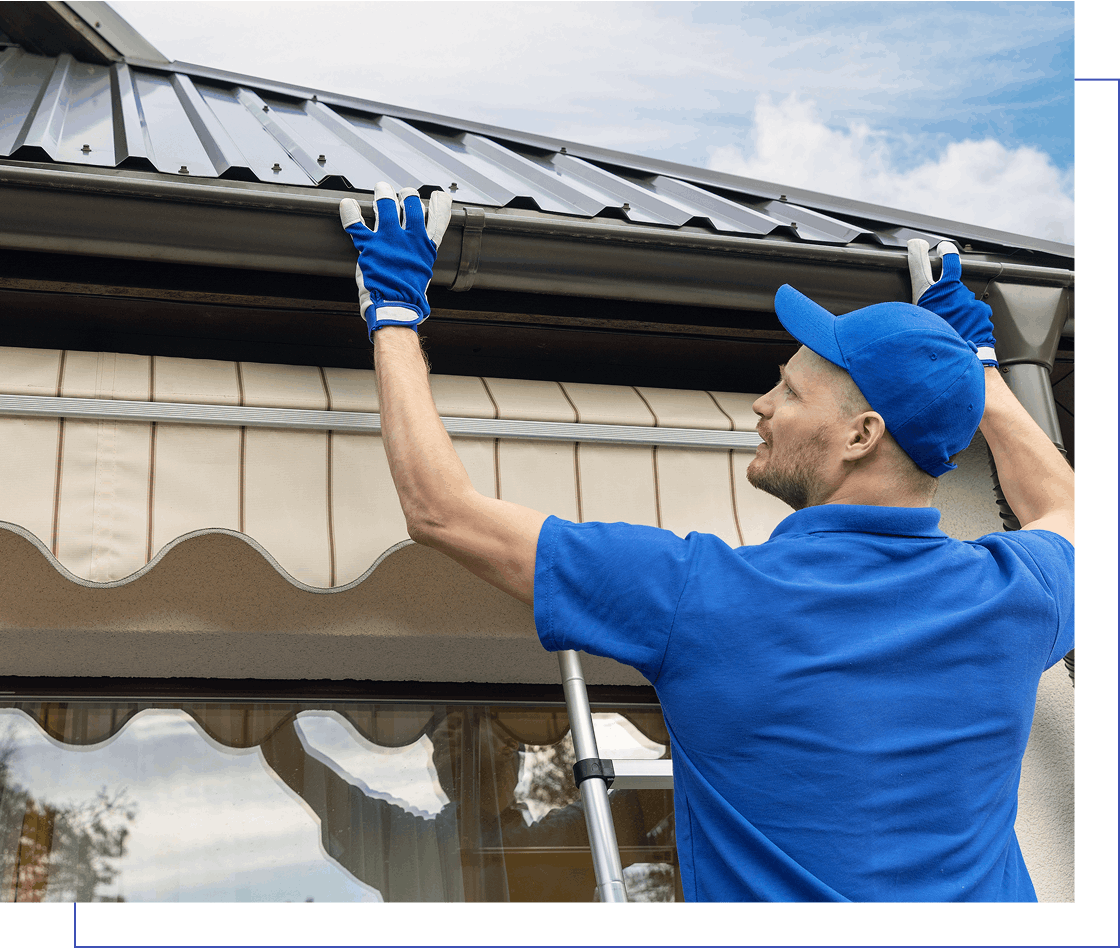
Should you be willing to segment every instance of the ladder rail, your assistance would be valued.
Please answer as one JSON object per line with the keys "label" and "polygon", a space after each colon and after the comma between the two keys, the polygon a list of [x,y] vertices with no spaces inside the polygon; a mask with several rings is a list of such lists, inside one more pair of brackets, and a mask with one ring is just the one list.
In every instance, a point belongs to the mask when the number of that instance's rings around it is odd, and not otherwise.
{"label": "ladder rail", "polygon": [[[627,897],[622,876],[621,861],[608,797],[606,780],[600,776],[587,776],[579,785],[600,901],[605,902],[627,902]],[[558,655],[569,720],[577,762],[587,760],[598,762],[599,758],[592,717],[584,679],[578,655],[574,650],[562,650]]]}

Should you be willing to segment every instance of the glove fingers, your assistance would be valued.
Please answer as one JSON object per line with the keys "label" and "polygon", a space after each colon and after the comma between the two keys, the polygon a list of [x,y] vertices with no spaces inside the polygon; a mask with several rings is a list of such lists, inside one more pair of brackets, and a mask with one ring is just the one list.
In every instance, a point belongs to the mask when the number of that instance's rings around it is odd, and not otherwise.
{"label": "glove fingers", "polygon": [[429,237],[438,248],[449,223],[453,202],[450,194],[441,190],[432,193],[429,198],[427,217],[427,233]]}
{"label": "glove fingers", "polygon": [[359,206],[355,200],[348,198],[340,200],[339,210],[342,226],[347,229],[354,224],[361,224],[364,228],[366,225]]}
{"label": "glove fingers", "polygon": [[399,193],[399,198],[401,209],[401,225],[406,230],[410,230],[415,227],[419,230],[424,228],[424,213],[417,189],[411,188],[406,188]]}
{"label": "glove fingers", "polygon": [[396,193],[391,185],[382,181],[376,183],[374,192],[375,208],[375,222],[372,229],[376,233],[382,225],[391,226],[388,221],[395,221],[398,227],[400,226],[400,211],[397,201]]}
{"label": "glove fingers", "polygon": [[933,283],[932,269],[928,254],[929,248],[928,242],[919,238],[914,238],[907,241],[908,263],[912,286],[912,301],[916,306],[921,297]]}
{"label": "glove fingers", "polygon": [[949,241],[941,241],[937,247],[937,252],[941,255],[942,263],[942,273],[939,281],[951,282],[961,279],[961,268],[959,252],[955,244]]}

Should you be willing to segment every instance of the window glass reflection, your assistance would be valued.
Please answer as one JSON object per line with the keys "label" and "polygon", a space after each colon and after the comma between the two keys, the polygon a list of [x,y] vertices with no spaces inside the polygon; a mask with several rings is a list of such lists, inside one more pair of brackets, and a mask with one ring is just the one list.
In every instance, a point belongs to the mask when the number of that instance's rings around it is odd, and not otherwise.
{"label": "window glass reflection", "polygon": [[[19,702],[0,707],[0,898],[11,901],[421,901],[592,900],[596,891],[583,814],[571,774],[572,751],[563,707],[333,704],[83,703]],[[610,794],[629,890],[634,899],[671,900],[678,895],[669,791],[617,791]],[[667,740],[658,710],[641,708],[595,714],[603,756],[663,757]]]}

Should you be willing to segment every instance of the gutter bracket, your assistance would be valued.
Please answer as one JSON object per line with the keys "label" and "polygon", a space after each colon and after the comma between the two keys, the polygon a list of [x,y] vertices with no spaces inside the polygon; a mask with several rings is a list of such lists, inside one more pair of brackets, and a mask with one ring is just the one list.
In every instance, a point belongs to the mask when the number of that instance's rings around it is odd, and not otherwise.
{"label": "gutter bracket", "polygon": [[449,288],[453,291],[462,292],[471,289],[478,271],[481,256],[482,234],[485,224],[485,213],[481,208],[464,207],[465,216],[459,265],[455,279]]}

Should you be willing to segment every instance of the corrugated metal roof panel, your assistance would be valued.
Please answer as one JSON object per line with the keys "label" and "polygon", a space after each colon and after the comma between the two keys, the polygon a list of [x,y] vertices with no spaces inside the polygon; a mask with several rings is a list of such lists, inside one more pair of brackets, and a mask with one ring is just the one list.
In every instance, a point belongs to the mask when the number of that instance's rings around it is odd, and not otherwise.
{"label": "corrugated metal roof panel", "polygon": [[820,213],[814,210],[781,200],[775,201],[771,200],[764,203],[761,208],[767,215],[794,229],[802,239],[828,243],[847,244],[859,236],[871,233],[864,228]]}
{"label": "corrugated metal roof panel", "polygon": [[[12,48],[0,50],[0,154],[17,159],[109,168],[126,167],[191,178],[231,178],[297,187],[348,187],[370,193],[381,179],[398,187],[441,188],[452,192],[457,202],[488,207],[535,207],[545,212],[583,218],[611,216],[638,224],[672,228],[700,224],[726,234],[761,237],[834,245],[866,240],[901,248],[910,236],[980,240],[992,233],[993,250],[1039,249],[1072,257],[1072,247],[964,226],[937,234],[926,228],[933,220],[792,190],[788,200],[778,200],[771,185],[634,157],[624,166],[618,154],[579,146],[566,147],[549,140],[461,122],[324,93],[322,97],[305,89],[175,63],[165,68],[149,63],[86,64],[66,54],[48,58]],[[830,207],[852,207],[840,215]]]}
{"label": "corrugated metal roof panel", "polygon": [[762,235],[772,232],[776,227],[781,226],[782,222],[757,210],[729,200],[697,186],[666,175],[657,175],[650,184],[654,192],[677,198],[703,210],[705,216],[717,230]]}

